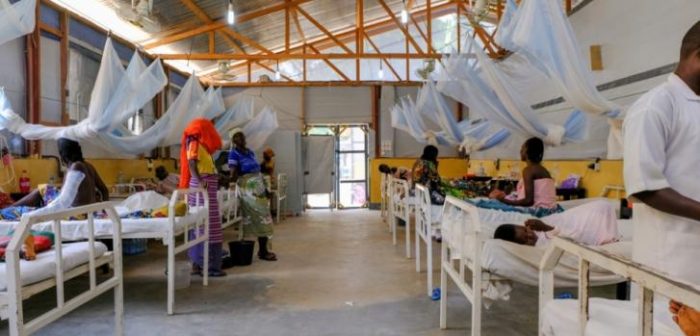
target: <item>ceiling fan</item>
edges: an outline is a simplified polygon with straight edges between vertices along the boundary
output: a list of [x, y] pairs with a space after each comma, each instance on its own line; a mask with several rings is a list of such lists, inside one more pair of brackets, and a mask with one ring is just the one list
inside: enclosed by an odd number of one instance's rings
[[218, 81], [231, 81], [235, 80], [238, 76], [232, 72], [230, 61], [224, 60], [219, 61], [217, 65], [218, 69], [215, 74], [213, 74], [209, 77]]
[[151, 33], [156, 33], [161, 31], [161, 26], [158, 18], [153, 11], [153, 4], [154, 0], [131, 0], [129, 4], [119, 0], [112, 0], [113, 5], [116, 7], [116, 12], [118, 16], [136, 26], [141, 28], [145, 31]]
[[422, 68], [416, 70], [416, 74], [421, 78], [424, 80], [428, 80], [430, 79], [430, 75], [435, 69], [435, 60], [433, 59], [424, 59], [424, 64]]

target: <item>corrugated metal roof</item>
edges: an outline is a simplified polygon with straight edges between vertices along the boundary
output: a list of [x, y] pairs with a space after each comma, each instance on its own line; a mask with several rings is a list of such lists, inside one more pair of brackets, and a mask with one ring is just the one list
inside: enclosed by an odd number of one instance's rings
[[[356, 0], [312, 0], [298, 6], [329, 31], [336, 32], [354, 28], [356, 17]], [[244, 22], [237, 23], [232, 27], [228, 28], [256, 42], [267, 49], [278, 50], [284, 47], [285, 37], [285, 11], [278, 11]], [[185, 30], [204, 24], [185, 4], [185, 0], [154, 0], [152, 18], [159, 23], [158, 31], [151, 31], [152, 34], [160, 34], [178, 29]], [[209, 42], [207, 33], [167, 45], [175, 53], [205, 53], [209, 51]], [[215, 53], [230, 53], [237, 52], [232, 42], [250, 54], [261, 52], [258, 48], [227, 36], [222, 29], [216, 32]], [[210, 20], [215, 21], [223, 19], [226, 14], [228, 0], [187, 0], [192, 2], [207, 15]], [[233, 0], [235, 10], [238, 16], [256, 11], [276, 5], [284, 4], [287, 0]], [[391, 34], [384, 33], [372, 38], [384, 53], [394, 49], [398, 52], [402, 51], [403, 42], [398, 45], [394, 42], [403, 40], [403, 35], [396, 29]], [[387, 19], [387, 13], [377, 0], [364, 0], [364, 21], [369, 23]], [[305, 39], [312, 40], [326, 35], [301, 13], [297, 13], [298, 20]], [[117, 11], [131, 6], [131, 0], [96, 0]], [[302, 41], [293, 16], [290, 19], [290, 41], [292, 45], [299, 45]], [[384, 0], [397, 17], [404, 5], [404, 0]], [[420, 46], [425, 50], [425, 42], [411, 24], [408, 30]], [[205, 68], [215, 66], [217, 62], [200, 61], [192, 63]], [[413, 8], [423, 8], [426, 4], [426, 0], [413, 0]], [[426, 24], [421, 22], [420, 27], [425, 33]], [[353, 63], [334, 60], [335, 64]], [[354, 43], [346, 43], [350, 49], [354, 49]], [[328, 68], [325, 63], [318, 62], [322, 68]], [[433, 31], [435, 36], [438, 25], [434, 25]], [[372, 60], [363, 63], [379, 63]], [[433, 0], [433, 5], [441, 1]], [[395, 39], [386, 39], [393, 35]], [[443, 49], [443, 45], [435, 45]], [[368, 50], [374, 49], [367, 45]], [[335, 52], [342, 52], [341, 48]], [[494, 3], [498, 0], [489, 0]]]
[[[328, 30], [332, 32], [354, 26], [355, 22], [355, 0], [314, 0], [298, 6], [311, 16]], [[284, 45], [285, 31], [285, 16], [283, 11], [279, 11], [245, 22], [237, 24], [230, 28], [255, 41], [264, 47], [270, 49], [280, 48]], [[154, 9], [153, 14], [161, 26], [161, 33], [175, 28], [188, 25], [194, 22], [201, 23], [197, 17], [179, 0], [154, 0]], [[227, 0], [192, 0], [210, 19], [216, 21], [225, 17], [227, 5]], [[271, 6], [284, 3], [284, 0], [233, 0], [237, 15], [249, 13]], [[386, 17], [386, 13], [376, 0], [365, 0], [365, 21], [369, 22]], [[298, 14], [299, 23], [307, 40], [324, 35], [316, 26], [301, 14]], [[216, 52], [231, 52], [236, 51], [221, 35], [217, 34]], [[129, 6], [132, 0], [98, 0], [116, 10], [118, 5]], [[301, 38], [292, 18], [290, 26], [290, 39], [292, 44], [300, 42]], [[387, 5], [397, 14], [403, 6], [403, 0], [386, 0]], [[207, 52], [208, 44], [195, 42], [193, 52]], [[241, 44], [246, 52], [253, 53], [260, 52], [255, 47], [245, 44]], [[185, 44], [188, 48], [182, 49], [182, 43], [175, 43], [175, 49], [184, 52], [189, 51], [189, 43]], [[425, 0], [414, 1], [414, 6], [424, 6]]]

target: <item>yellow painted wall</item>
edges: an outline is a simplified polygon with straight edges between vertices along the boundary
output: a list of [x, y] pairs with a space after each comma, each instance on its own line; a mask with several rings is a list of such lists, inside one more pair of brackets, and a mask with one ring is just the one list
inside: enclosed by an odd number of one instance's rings
[[28, 159], [13, 159], [12, 163], [14, 168], [15, 178], [10, 181], [11, 171], [8, 167], [0, 166], [0, 187], [5, 192], [19, 192], [19, 179], [23, 170], [26, 170], [33, 189], [37, 184], [46, 183], [53, 176], [58, 178], [59, 174], [59, 164], [58, 160], [49, 158], [43, 159]]
[[148, 168], [148, 159], [88, 159], [87, 161], [91, 163], [99, 173], [103, 180], [108, 186], [117, 183], [118, 178], [120, 171], [128, 182], [133, 178], [143, 178], [147, 177], [151, 178], [155, 178], [155, 168], [161, 165], [165, 166], [168, 171], [177, 173], [174, 160], [152, 160], [153, 164], [150, 172]]
[[[47, 183], [52, 176], [56, 177], [58, 183], [59, 171], [59, 163], [56, 159], [46, 158], [39, 159], [31, 158], [13, 159], [13, 164], [16, 176], [14, 180], [8, 183], [10, 170], [0, 165], [0, 188], [6, 192], [19, 192], [19, 178], [23, 170], [27, 170], [27, 175], [31, 181], [32, 188], [36, 188], [37, 184]], [[87, 161], [94, 165], [99, 174], [107, 185], [111, 185], [117, 182], [117, 178], [120, 172], [124, 173], [125, 178], [130, 179], [136, 177], [155, 177], [155, 167], [163, 165], [171, 172], [175, 172], [175, 160], [153, 160], [153, 169], [149, 172], [147, 164], [148, 160], [142, 159], [92, 159]]]
[[[583, 177], [581, 181], [581, 187], [586, 188], [589, 197], [598, 197], [606, 185], [623, 185], [622, 160], [601, 161], [601, 170], [596, 172], [586, 168], [592, 161], [586, 160], [584, 161], [544, 161], [544, 165], [556, 179], [558, 183], [572, 173]], [[449, 178], [461, 177], [470, 172], [474, 173], [483, 165], [486, 174], [490, 176], [509, 176], [514, 164], [520, 172], [525, 166], [525, 162], [511, 161], [501, 161], [499, 171], [495, 170], [495, 161], [485, 160], [474, 160], [468, 163], [465, 159], [448, 158], [439, 160], [439, 172], [442, 177]], [[380, 164], [384, 163], [390, 166], [400, 166], [411, 168], [416, 158], [382, 158], [370, 160], [370, 203], [380, 203], [380, 191], [379, 187], [380, 179], [378, 168]]]

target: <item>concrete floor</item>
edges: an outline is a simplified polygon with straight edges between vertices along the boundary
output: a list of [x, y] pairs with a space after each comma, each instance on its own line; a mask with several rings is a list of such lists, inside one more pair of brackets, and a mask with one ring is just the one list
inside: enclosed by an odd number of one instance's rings
[[[439, 303], [426, 297], [425, 273], [416, 274], [414, 260], [404, 259], [402, 238], [398, 247], [392, 246], [387, 226], [381, 222], [378, 211], [360, 210], [335, 211], [309, 211], [303, 217], [290, 218], [277, 225], [273, 248], [280, 260], [276, 262], [255, 261], [251, 266], [229, 269], [227, 278], [211, 280], [209, 287], [203, 288], [194, 277], [191, 287], [176, 292], [176, 316], [167, 316], [165, 312], [166, 296], [164, 271], [165, 251], [160, 243], [152, 242], [146, 255], [125, 258], [125, 283], [126, 335], [461, 335], [469, 334], [469, 304], [451, 286], [449, 302], [448, 330], [439, 330]], [[536, 335], [537, 298], [536, 287], [516, 286], [510, 302], [497, 304], [484, 312], [483, 335]], [[39, 335], [106, 335], [112, 333], [112, 295], [106, 294], [42, 330]], [[29, 317], [55, 301], [53, 290], [25, 301], [26, 313]], [[229, 228], [226, 241], [233, 240], [236, 233]], [[7, 322], [1, 322], [0, 332], [7, 334]], [[83, 277], [71, 288], [78, 288], [86, 283]], [[439, 272], [434, 278], [438, 284]], [[439, 253], [436, 245], [436, 261]]]

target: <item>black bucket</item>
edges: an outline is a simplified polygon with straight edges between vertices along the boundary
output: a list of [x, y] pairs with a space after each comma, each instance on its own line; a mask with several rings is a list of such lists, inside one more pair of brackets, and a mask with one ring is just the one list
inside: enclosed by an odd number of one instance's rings
[[234, 266], [246, 266], [252, 264], [255, 241], [245, 240], [241, 240], [237, 241], [232, 241], [228, 243], [230, 253]]

